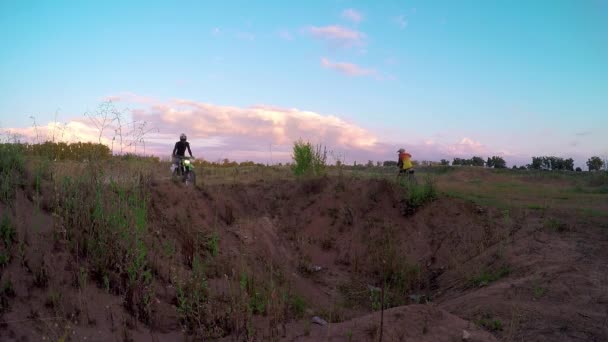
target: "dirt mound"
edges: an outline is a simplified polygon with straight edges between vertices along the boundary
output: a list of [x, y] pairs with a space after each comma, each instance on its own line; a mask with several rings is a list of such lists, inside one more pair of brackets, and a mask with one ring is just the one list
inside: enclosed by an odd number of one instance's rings
[[[240, 340], [374, 340], [379, 332], [380, 286], [385, 288], [384, 340], [448, 341], [461, 339], [465, 329], [473, 340], [602, 340], [608, 336], [606, 324], [608, 237], [592, 220], [581, 220], [557, 212], [484, 208], [467, 201], [440, 197], [412, 213], [405, 200], [407, 192], [392, 182], [381, 179], [357, 179], [353, 177], [328, 177], [308, 180], [279, 180], [213, 185], [200, 188], [186, 187], [165, 180], [150, 183], [146, 232], [138, 237], [146, 248], [147, 271], [151, 278], [148, 288], [154, 296], [146, 299], [146, 320], [126, 305], [125, 294], [112, 286], [127, 280], [109, 277], [106, 284], [89, 271], [87, 257], [68, 241], [65, 228], [46, 210], [52, 210], [53, 186], [43, 187], [43, 206], [39, 206], [41, 196], [30, 189], [20, 190], [13, 209], [0, 205], [0, 214], [9, 216], [17, 230], [8, 265], [1, 266], [1, 284], [14, 284], [12, 289], [2, 286], [1, 339], [58, 339], [67, 335], [76, 340], [174, 340], [188, 335], [194, 338]], [[330, 322], [326, 327], [308, 323], [314, 315]]]

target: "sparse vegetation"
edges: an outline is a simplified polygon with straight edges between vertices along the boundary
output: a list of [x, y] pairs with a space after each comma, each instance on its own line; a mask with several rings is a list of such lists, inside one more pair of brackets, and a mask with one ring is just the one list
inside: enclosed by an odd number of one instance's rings
[[503, 324], [501, 320], [494, 318], [485, 317], [477, 320], [475, 322], [478, 326], [482, 327], [490, 331], [495, 332], [502, 331], [503, 329]]
[[[465, 279], [467, 285], [452, 287], [472, 292], [513, 275], [512, 246], [521, 228], [544, 244], [548, 235], [552, 239], [565, 239], [571, 234], [545, 235], [542, 230], [578, 234], [579, 223], [569, 219], [570, 214], [602, 227], [602, 190], [606, 183], [604, 172], [570, 174], [528, 170], [462, 168], [424, 163], [415, 171], [420, 183], [408, 181], [405, 177], [395, 182], [396, 168], [369, 163], [355, 167], [324, 165], [322, 173], [305, 172], [301, 175], [325, 177], [293, 181], [296, 165], [269, 167], [257, 165], [205, 164], [200, 171], [210, 186], [170, 193], [171, 186], [162, 181], [166, 162], [132, 156], [85, 162], [56, 160], [24, 154], [24, 178], [19, 180], [12, 200], [30, 201], [39, 216], [54, 222], [50, 232], [33, 217], [37, 229], [23, 230], [4, 200], [0, 230], [0, 278], [16, 267], [26, 270], [31, 286], [42, 292], [42, 308], [31, 317], [43, 317], [45, 311], [57, 315], [73, 314], [83, 323], [97, 320], [85, 305], [96, 285], [102, 295], [118, 296], [124, 310], [120, 329], [129, 330], [128, 324], [140, 324], [140, 329], [154, 329], [165, 320], [175, 319], [185, 333], [199, 339], [228, 338], [280, 340], [287, 323], [308, 322], [313, 314], [333, 323], [353, 319], [352, 312], [369, 312], [389, 308], [412, 303], [442, 303], [442, 282]], [[310, 293], [301, 292], [303, 283], [311, 293], [332, 285], [340, 290], [329, 307], [310, 299]], [[495, 317], [463, 316], [499, 336], [505, 334], [502, 321]], [[550, 301], [551, 285], [537, 285], [527, 288], [533, 300]], [[42, 263], [31, 250], [45, 237], [51, 237], [51, 247], [42, 251]], [[72, 283], [67, 289], [60, 286], [54, 272], [67, 269]], [[1, 311], [11, 306], [12, 297], [0, 291]], [[79, 313], [67, 312], [73, 306], [70, 291], [77, 291]], [[434, 329], [426, 324], [416, 331], [432, 335]], [[361, 339], [360, 330], [345, 335], [352, 340]], [[527, 231], [526, 222], [534, 222], [534, 232]], [[183, 196], [192, 196], [194, 200], [182, 205]], [[301, 269], [290, 268], [289, 257]], [[443, 226], [450, 218], [449, 236]], [[428, 246], [416, 249], [428, 239], [432, 239]], [[67, 260], [65, 265], [52, 265], [59, 260]], [[62, 258], [51, 258], [54, 252]], [[576, 209], [563, 209], [570, 204]], [[229, 202], [231, 210], [223, 210]]]

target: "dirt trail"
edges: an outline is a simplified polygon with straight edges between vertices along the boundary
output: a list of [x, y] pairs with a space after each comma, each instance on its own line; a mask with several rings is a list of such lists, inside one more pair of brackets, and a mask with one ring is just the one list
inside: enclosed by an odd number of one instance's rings
[[[280, 181], [187, 188], [163, 180], [151, 186], [149, 244], [156, 291], [151, 325], [140, 323], [124, 310], [120, 298], [91, 283], [78, 292], [72, 283], [88, 279], [66, 247], [56, 242], [52, 216], [34, 205], [32, 196], [20, 191], [13, 214], [24, 249], [24, 258], [14, 258], [2, 271], [2, 282], [9, 278], [15, 285], [14, 295], [5, 296], [8, 309], [2, 315], [1, 340], [40, 340], [42, 336], [56, 340], [65, 335], [77, 340], [141, 340], [176, 340], [183, 334], [176, 307], [176, 291], [171, 277], [190, 272], [193, 258], [200, 253], [205, 256], [210, 305], [214, 308], [227, 307], [241, 274], [259, 275], [258, 282], [280, 282], [303, 299], [306, 309], [301, 318], [289, 316], [278, 334], [268, 329], [275, 318], [272, 314], [258, 315], [252, 320], [257, 340], [313, 341], [328, 337], [331, 341], [372, 340], [378, 332], [379, 313], [374, 311], [373, 291], [386, 279], [394, 285], [387, 300], [393, 308], [385, 312], [384, 340], [446, 341], [459, 340], [466, 329], [478, 341], [507, 340], [543, 341], [608, 340], [608, 262], [608, 235], [592, 220], [581, 220], [558, 212], [512, 211], [484, 208], [461, 200], [440, 198], [407, 217], [402, 192], [386, 180], [326, 178], [299, 182]], [[546, 229], [547, 218], [558, 217], [566, 228], [559, 232]], [[319, 316], [330, 321], [329, 328], [310, 324], [310, 316]], [[209, 256], [209, 236], [217, 236], [217, 257]], [[228, 331], [225, 340], [243, 340], [242, 332]], [[231, 317], [228, 313], [218, 325], [229, 330]], [[45, 264], [46, 284], [40, 284], [40, 272]], [[60, 311], [64, 318], [54, 326], [54, 319]]]

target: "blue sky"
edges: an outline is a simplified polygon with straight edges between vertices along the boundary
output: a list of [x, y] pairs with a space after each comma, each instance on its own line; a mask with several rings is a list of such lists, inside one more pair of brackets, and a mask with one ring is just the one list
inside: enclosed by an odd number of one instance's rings
[[[61, 121], [78, 120], [86, 110], [94, 110], [104, 97], [120, 95], [125, 107], [144, 108], [162, 133], [173, 134], [165, 116], [158, 116], [159, 105], [179, 110], [176, 98], [223, 107], [249, 108], [258, 105], [313, 112], [322, 117], [339, 116], [346, 131], [351, 125], [376, 138], [376, 146], [348, 146], [344, 149], [362, 148], [361, 158], [373, 155], [392, 156], [394, 147], [404, 145], [427, 159], [477, 153], [487, 155], [499, 153], [518, 161], [537, 153], [587, 157], [592, 154], [608, 154], [608, 141], [605, 137], [608, 116], [608, 0], [571, 1], [538, 1], [311, 1], [301, 2], [271, 1], [2, 1], [0, 7], [0, 123], [3, 128], [25, 128], [32, 125], [32, 114], [40, 126], [54, 120], [56, 110]], [[192, 130], [191, 136], [214, 141], [224, 139], [223, 151], [237, 148], [226, 141], [241, 141], [234, 131], [218, 132]], [[123, 94], [134, 94], [154, 99], [145, 103]], [[325, 136], [316, 136], [321, 142], [341, 144]], [[290, 130], [291, 134], [306, 134], [310, 131]], [[196, 113], [186, 119], [199, 120]], [[245, 151], [237, 156], [248, 158]]]

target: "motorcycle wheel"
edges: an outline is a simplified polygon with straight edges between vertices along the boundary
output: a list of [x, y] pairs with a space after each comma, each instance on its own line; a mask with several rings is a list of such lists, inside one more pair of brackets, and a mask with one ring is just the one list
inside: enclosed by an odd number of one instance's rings
[[195, 171], [190, 171], [188, 172], [187, 172], [184, 178], [184, 183], [187, 185], [192, 184], [194, 187], [196, 184], [196, 176], [194, 172]]

